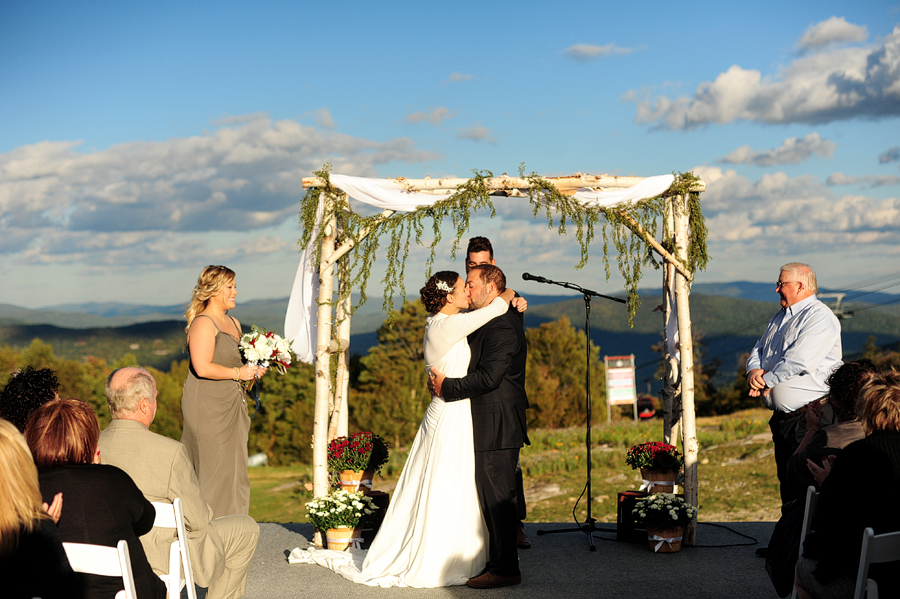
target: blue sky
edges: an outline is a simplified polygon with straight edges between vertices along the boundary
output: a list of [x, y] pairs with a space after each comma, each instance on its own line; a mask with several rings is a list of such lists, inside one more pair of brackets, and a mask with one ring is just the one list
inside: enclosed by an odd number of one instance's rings
[[[364, 176], [468, 176], [473, 168], [515, 173], [520, 163], [546, 176], [576, 173], [648, 175], [691, 170], [709, 182], [702, 204], [710, 229], [711, 264], [697, 281], [775, 281], [779, 264], [794, 260], [810, 261], [824, 286], [839, 287], [900, 272], [900, 4], [893, 2], [620, 3], [580, 2], [455, 3], [159, 2], [150, 3], [9, 1], [0, 4], [0, 302], [33, 307], [85, 301], [184, 303], [203, 265], [223, 262], [238, 271], [241, 300], [287, 296], [296, 269], [300, 180], [329, 159], [340, 173]], [[497, 199], [499, 218], [476, 217], [471, 232], [493, 238], [501, 265], [515, 281], [525, 270], [608, 292], [621, 288], [617, 276], [605, 282], [597, 245], [587, 268], [577, 272], [577, 243], [547, 230], [522, 201]], [[414, 250], [407, 265], [410, 291], [420, 286], [426, 252]], [[549, 293], [555, 288], [521, 282], [524, 293]], [[435, 266], [462, 269], [462, 262], [446, 259]], [[648, 272], [645, 285], [657, 286], [657, 274]]]

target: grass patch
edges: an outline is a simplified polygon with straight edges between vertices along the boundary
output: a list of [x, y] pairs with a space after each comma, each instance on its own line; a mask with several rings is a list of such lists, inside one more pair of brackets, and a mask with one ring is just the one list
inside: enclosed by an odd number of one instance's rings
[[[697, 432], [699, 445], [699, 520], [704, 521], [775, 521], [780, 515], [780, 500], [771, 438], [767, 423], [771, 412], [759, 409], [739, 412], [731, 415], [697, 419]], [[530, 434], [532, 445], [523, 449], [521, 454], [528, 504], [528, 522], [568, 522], [573, 520], [573, 509], [585, 486], [586, 465], [585, 429], [534, 430]], [[654, 420], [649, 422], [618, 421], [594, 426], [592, 433], [592, 516], [601, 522], [615, 522], [617, 493], [640, 487], [640, 474], [624, 464], [625, 451], [636, 443], [662, 439], [662, 421]], [[312, 498], [312, 474], [310, 466], [251, 468], [251, 516], [262, 522], [305, 522], [305, 502]], [[408, 448], [391, 451], [391, 457], [381, 474], [376, 476], [375, 488], [392, 491], [406, 460]], [[583, 522], [587, 512], [583, 497], [576, 509], [574, 519]]]
[[259, 522], [306, 522], [305, 503], [312, 499], [312, 468], [307, 464], [297, 466], [273, 467], [257, 467], [249, 469], [251, 486], [250, 515]]

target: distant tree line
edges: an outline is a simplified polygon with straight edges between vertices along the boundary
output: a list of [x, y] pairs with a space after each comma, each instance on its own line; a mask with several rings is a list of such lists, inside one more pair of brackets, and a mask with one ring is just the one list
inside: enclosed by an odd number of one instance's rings
[[[350, 430], [373, 430], [395, 447], [408, 445], [414, 436], [430, 398], [427, 391], [423, 347], [426, 314], [420, 302], [407, 302], [397, 313], [393, 327], [382, 326], [377, 333], [378, 342], [365, 357], [355, 356], [351, 367]], [[529, 428], [563, 428], [585, 424], [585, 335], [565, 317], [527, 330], [528, 354], [526, 387], [532, 408], [527, 411]], [[249, 453], [266, 452], [272, 465], [310, 462], [312, 454], [311, 442], [315, 397], [314, 368], [298, 362], [284, 375], [269, 373], [261, 383], [263, 408], [253, 419], [250, 432]], [[91, 358], [80, 361], [55, 357], [51, 346], [37, 339], [20, 351], [0, 345], [0, 386], [5, 385], [14, 370], [28, 366], [54, 369], [60, 382], [60, 397], [76, 397], [92, 404], [104, 428], [110, 420], [104, 393], [106, 377], [117, 367], [142, 365], [130, 353], [111, 363]], [[704, 415], [724, 414], [759, 405], [759, 400], [749, 397], [742, 363], [736, 372], [733, 383], [716, 389], [710, 382], [717, 374], [718, 363], [703, 364], [703, 344], [697, 341], [695, 375], [697, 413]], [[146, 366], [157, 381], [159, 409], [151, 430], [178, 440], [182, 431], [181, 394], [188, 367], [187, 360], [173, 361], [168, 372]], [[601, 420], [605, 411], [605, 373], [598, 347], [591, 343], [591, 394], [595, 421]], [[900, 367], [900, 351], [883, 351], [870, 338], [864, 354], [882, 368]], [[630, 418], [631, 408], [613, 411], [617, 417]]]

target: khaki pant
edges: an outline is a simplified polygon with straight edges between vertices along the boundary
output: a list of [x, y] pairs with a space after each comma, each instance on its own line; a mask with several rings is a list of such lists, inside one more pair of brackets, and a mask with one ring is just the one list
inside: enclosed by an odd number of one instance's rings
[[249, 567], [257, 546], [259, 534], [259, 526], [251, 517], [243, 515], [233, 515], [215, 519], [210, 522], [223, 541], [225, 552], [225, 571], [219, 578], [211, 582], [208, 588], [207, 599], [235, 599], [245, 594]]

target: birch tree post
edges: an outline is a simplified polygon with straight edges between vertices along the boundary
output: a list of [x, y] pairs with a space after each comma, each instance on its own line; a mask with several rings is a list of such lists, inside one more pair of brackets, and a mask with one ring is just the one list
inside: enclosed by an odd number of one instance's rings
[[[331, 369], [332, 331], [334, 264], [327, 263], [334, 250], [337, 229], [335, 216], [334, 197], [326, 193], [324, 213], [328, 221], [322, 223], [323, 233], [320, 254], [319, 289], [317, 319], [318, 325], [316, 347], [316, 401], [313, 434], [313, 476], [314, 496], [319, 497], [327, 494], [329, 489], [327, 465], [327, 438], [330, 416], [329, 404], [333, 402]], [[321, 543], [321, 539], [317, 539], [317, 544]]]
[[[350, 270], [349, 257], [345, 255], [337, 256], [341, 248], [337, 248], [328, 261], [334, 263], [337, 267], [339, 289], [336, 311], [337, 333], [337, 346], [336, 350], [338, 354], [333, 401], [327, 438], [329, 442], [336, 437], [348, 435], [349, 393], [350, 333], [352, 308], [350, 282]], [[338, 241], [347, 238], [347, 232], [344, 227], [338, 227]], [[341, 202], [349, 210], [349, 199], [344, 193], [341, 197]]]
[[[663, 401], [663, 439], [665, 443], [676, 446], [680, 435], [679, 425], [681, 421], [680, 380], [680, 370], [678, 364], [678, 356], [670, 354], [668, 349], [673, 341], [669, 336], [668, 325], [673, 318], [677, 320], [677, 314], [672, 313], [672, 299], [674, 295], [675, 273], [674, 263], [667, 259], [663, 266], [662, 305], [665, 349], [664, 356], [665, 366], [662, 395]], [[675, 201], [666, 202], [665, 238], [671, 240], [675, 238], [673, 206]]]
[[350, 285], [344, 269], [348, 266], [346, 258], [341, 260], [341, 276], [339, 280], [339, 301], [337, 309], [338, 334], [338, 361], [337, 366], [334, 407], [329, 428], [329, 441], [336, 437], [348, 435], [350, 346], [351, 320], [351, 301], [350, 290], [345, 287]]
[[[693, 347], [689, 302], [689, 281], [678, 271], [675, 275], [675, 287], [679, 337], [682, 421], [685, 478], [684, 482], [685, 500], [692, 505], [698, 506], [698, 472], [697, 468], [698, 448], [695, 419], [694, 400]], [[674, 208], [675, 240], [676, 257], [686, 261], [688, 244], [687, 208], [687, 196], [672, 196]], [[683, 542], [690, 546], [695, 544], [696, 519], [685, 528]]]

